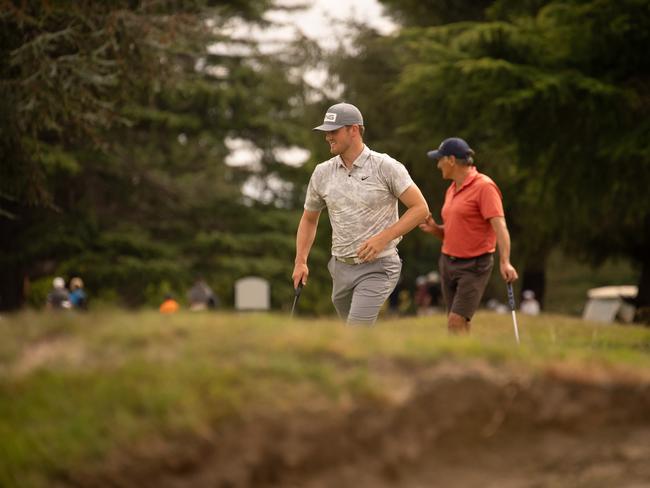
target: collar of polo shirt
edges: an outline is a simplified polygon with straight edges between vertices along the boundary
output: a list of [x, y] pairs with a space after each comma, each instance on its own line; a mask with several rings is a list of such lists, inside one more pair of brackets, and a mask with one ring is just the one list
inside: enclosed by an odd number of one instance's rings
[[[370, 156], [371, 152], [369, 148], [364, 144], [364, 148], [362, 151], [352, 164], [354, 166], [361, 168], [366, 164], [366, 162]], [[347, 169], [343, 160], [339, 154], [337, 157], [339, 166], [342, 166]]]

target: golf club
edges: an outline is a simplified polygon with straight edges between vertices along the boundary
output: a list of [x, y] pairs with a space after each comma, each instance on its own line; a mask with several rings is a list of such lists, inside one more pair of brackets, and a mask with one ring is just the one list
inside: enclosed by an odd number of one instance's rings
[[294, 316], [295, 308], [297, 304], [303, 287], [303, 283], [301, 282], [300, 282], [294, 291], [294, 298], [293, 305], [292, 305], [290, 317], [293, 318]]
[[508, 300], [511, 309], [514, 329], [515, 336], [517, 344], [519, 344], [519, 338], [518, 327], [515, 309], [515, 302], [513, 290], [511, 283], [507, 283]]

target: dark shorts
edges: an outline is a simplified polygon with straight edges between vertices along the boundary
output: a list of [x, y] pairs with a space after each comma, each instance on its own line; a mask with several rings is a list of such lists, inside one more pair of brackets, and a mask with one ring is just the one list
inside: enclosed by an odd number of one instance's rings
[[447, 308], [447, 312], [453, 312], [470, 320], [478, 308], [491, 274], [494, 263], [493, 253], [488, 253], [477, 257], [460, 259], [441, 254], [439, 261], [439, 269], [441, 278], [442, 292]]

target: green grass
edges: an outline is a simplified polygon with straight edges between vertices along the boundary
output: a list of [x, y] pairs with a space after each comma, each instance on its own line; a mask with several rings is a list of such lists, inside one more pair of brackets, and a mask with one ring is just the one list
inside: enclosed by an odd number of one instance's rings
[[640, 274], [640, 269], [636, 268], [627, 261], [610, 259], [598, 267], [593, 267], [579, 263], [557, 252], [552, 254], [547, 267], [547, 290], [545, 306], [547, 310], [581, 316], [587, 297], [587, 291], [592, 288], [613, 285], [637, 285]]
[[521, 345], [515, 345], [510, 315], [478, 314], [470, 337], [448, 337], [443, 316], [384, 321], [374, 328], [350, 328], [332, 320], [288, 320], [285, 315], [185, 314], [161, 316], [155, 312], [105, 312], [82, 315], [25, 312], [2, 318], [0, 327], [0, 487], [48, 486], [48, 480], [61, 476], [83, 463], [99, 461], [112, 451], [148, 439], [159, 439], [179, 433], [204, 433], [221, 424], [263, 411], [283, 412], [308, 404], [337, 405], [351, 400], [381, 401], [385, 393], [381, 373], [373, 365], [386, 360], [396, 363], [427, 366], [447, 358], [459, 361], [478, 359], [536, 370], [560, 362], [581, 368], [600, 367], [645, 374], [650, 372], [650, 328], [590, 324], [568, 317], [545, 315], [534, 317], [519, 316]]
[[[581, 317], [587, 300], [587, 293], [589, 289], [603, 286], [616, 285], [637, 285], [640, 277], [640, 269], [632, 263], [624, 260], [610, 259], [599, 266], [595, 267], [582, 263], [568, 255], [555, 251], [550, 256], [546, 269], [546, 288], [544, 308], [545, 312], [576, 316]], [[495, 298], [503, 303], [507, 303], [507, 296], [506, 287], [500, 275], [498, 263], [495, 264], [485, 297]], [[522, 279], [514, 283], [515, 293], [519, 302], [521, 293]], [[521, 279], [524, 269], [517, 267]], [[520, 266], [515, 262], [515, 267]]]

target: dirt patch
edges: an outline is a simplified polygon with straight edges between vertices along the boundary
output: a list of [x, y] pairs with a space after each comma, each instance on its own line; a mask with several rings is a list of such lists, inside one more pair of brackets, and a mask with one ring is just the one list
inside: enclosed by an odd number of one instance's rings
[[20, 378], [28, 375], [37, 369], [47, 367], [52, 364], [57, 363], [67, 364], [73, 366], [80, 366], [84, 361], [86, 356], [84, 344], [81, 341], [73, 339], [51, 339], [37, 342], [27, 346], [10, 370], [10, 375], [15, 378]]
[[163, 487], [379, 487], [566, 487], [650, 487], [650, 380], [607, 372], [556, 368], [541, 374], [523, 373], [482, 363], [464, 364], [447, 363], [424, 369], [382, 361], [372, 366], [379, 380], [388, 387], [385, 399], [345, 407], [322, 409], [302, 405], [290, 416], [260, 415], [221, 427], [202, 437], [178, 437], [141, 446], [117, 455], [103, 465], [64, 475], [62, 486]]

